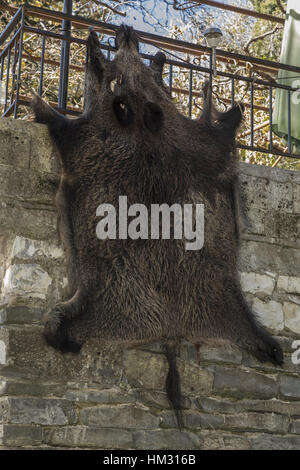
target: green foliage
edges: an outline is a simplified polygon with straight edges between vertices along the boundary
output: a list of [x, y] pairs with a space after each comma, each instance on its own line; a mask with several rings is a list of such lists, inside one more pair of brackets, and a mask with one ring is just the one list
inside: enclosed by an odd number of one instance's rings
[[[280, 55], [281, 45], [283, 34], [283, 27], [279, 26], [275, 32], [267, 37], [257, 41], [250, 47], [251, 54], [269, 60], [279, 61]], [[269, 14], [274, 16], [283, 17], [283, 13], [278, 5], [277, 0], [250, 0], [255, 10], [261, 13]], [[262, 20], [257, 20], [253, 29], [253, 37], [256, 37], [275, 29], [277, 23], [273, 23]], [[286, 10], [286, 1], [280, 0], [280, 3], [283, 9]]]
[[[276, 0], [250, 0], [255, 10], [259, 12], [259, 13], [263, 13], [270, 14], [274, 16], [282, 16], [282, 12]], [[281, 0], [280, 2], [283, 8], [286, 9], [287, 0]]]

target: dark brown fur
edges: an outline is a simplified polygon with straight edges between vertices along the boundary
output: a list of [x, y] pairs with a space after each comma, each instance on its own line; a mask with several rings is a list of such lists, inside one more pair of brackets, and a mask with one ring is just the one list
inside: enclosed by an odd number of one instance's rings
[[[240, 211], [237, 187], [237, 170], [234, 146], [235, 132], [243, 118], [239, 105], [224, 113], [219, 113], [211, 106], [209, 118], [206, 109], [200, 120], [190, 120], [179, 113], [172, 101], [161, 79], [164, 57], [159, 52], [150, 69], [144, 65], [137, 52], [137, 38], [133, 30], [123, 26], [117, 33], [118, 53], [112, 63], [105, 59], [101, 52], [96, 34], [91, 32], [88, 42], [88, 55], [85, 94], [85, 111], [79, 119], [70, 120], [57, 113], [38, 97], [33, 98], [33, 108], [38, 122], [46, 123], [60, 151], [62, 168], [61, 184], [57, 197], [61, 237], [67, 252], [70, 264], [69, 282], [73, 287], [73, 298], [59, 304], [45, 316], [45, 337], [50, 344], [64, 351], [77, 351], [88, 338], [95, 337], [110, 342], [136, 344], [160, 340], [173, 345], [183, 338], [194, 343], [201, 343], [203, 339], [228, 340], [252, 353], [260, 360], [281, 364], [283, 356], [279, 344], [262, 328], [243, 298], [237, 272], [238, 242], [235, 214]], [[205, 207], [205, 246], [199, 251], [185, 251], [185, 240], [99, 240], [96, 236], [96, 207], [103, 202], [117, 206], [119, 195], [128, 195], [128, 204], [143, 203], [149, 208], [152, 203], [167, 204], [203, 203]], [[166, 347], [169, 364], [174, 373], [175, 347]], [[178, 389], [178, 381], [169, 376], [169, 388]], [[180, 403], [170, 392], [169, 397], [175, 407], [180, 409]], [[111, 92], [110, 83], [116, 79], [115, 91]]]

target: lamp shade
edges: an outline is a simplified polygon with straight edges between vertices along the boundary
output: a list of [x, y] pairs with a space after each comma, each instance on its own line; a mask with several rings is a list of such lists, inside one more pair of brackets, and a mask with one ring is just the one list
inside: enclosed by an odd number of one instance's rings
[[223, 35], [221, 30], [219, 28], [215, 27], [209, 27], [204, 33], [204, 34], [208, 47], [216, 48], [219, 44]]

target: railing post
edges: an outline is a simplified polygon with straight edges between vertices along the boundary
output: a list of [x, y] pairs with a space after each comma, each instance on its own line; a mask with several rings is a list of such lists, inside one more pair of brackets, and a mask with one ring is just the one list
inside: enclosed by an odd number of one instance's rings
[[291, 133], [291, 91], [289, 88], [288, 93], [288, 152], [291, 153], [292, 153]]
[[210, 65], [209, 70], [210, 68], [209, 85], [209, 91], [208, 110], [208, 116], [210, 122], [211, 116], [212, 100], [212, 96], [213, 78], [213, 72], [214, 74], [213, 67], [213, 48], [211, 48], [210, 53]]
[[16, 86], [15, 104], [14, 107], [14, 117], [16, 120], [17, 116], [18, 105], [21, 73], [22, 62], [23, 42], [24, 26], [25, 18], [26, 6], [23, 6], [22, 9], [21, 23], [21, 27], [19, 39], [19, 43], [18, 64], [18, 68]]
[[46, 42], [46, 37], [44, 34], [42, 37], [42, 48], [41, 53], [40, 72], [40, 77], [39, 92], [39, 96], [42, 96], [43, 85], [44, 69], [45, 50]]
[[254, 83], [252, 80], [250, 87], [250, 132], [251, 130], [250, 139], [250, 144], [253, 148], [254, 144]]
[[190, 69], [189, 80], [189, 118], [193, 117], [192, 116], [192, 104], [193, 86], [193, 71], [194, 70]]
[[270, 126], [269, 133], [269, 141], [270, 139], [269, 145], [269, 149], [272, 150], [273, 148], [273, 128], [272, 130], [273, 124], [273, 93], [272, 95], [273, 89], [271, 85], [269, 88], [269, 128]]
[[[58, 105], [59, 108], [65, 109], [67, 105], [68, 78], [69, 65], [70, 47], [70, 42], [67, 40], [63, 40], [61, 49], [60, 72], [59, 88]], [[66, 38], [70, 38], [71, 34], [71, 21], [67, 20], [62, 20], [62, 33]], [[72, 16], [72, 0], [64, 0], [64, 13]]]
[[173, 80], [173, 67], [171, 63], [169, 66], [169, 91], [171, 96], [172, 96], [172, 92]]

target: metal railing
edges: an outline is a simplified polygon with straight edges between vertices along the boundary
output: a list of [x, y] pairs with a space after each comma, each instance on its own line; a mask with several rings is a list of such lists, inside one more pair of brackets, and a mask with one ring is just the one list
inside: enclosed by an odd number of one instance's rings
[[[72, 70], [84, 74], [84, 64], [70, 63], [70, 46], [74, 44], [85, 45], [87, 40], [73, 36], [75, 30], [87, 30], [92, 25], [97, 32], [114, 37], [117, 26], [89, 19], [72, 14], [72, 0], [65, 0], [65, 13], [27, 5], [17, 8], [1, 4], [0, 9], [9, 11], [13, 16], [0, 36], [0, 77], [2, 92], [2, 117], [13, 116], [17, 119], [19, 106], [29, 105], [31, 97], [21, 93], [23, 61], [33, 61], [39, 65], [39, 80], [37, 92], [42, 96], [45, 73], [45, 64], [52, 64], [59, 72], [58, 100], [49, 103], [63, 114], [78, 115], [82, 110], [71, 105], [68, 99], [68, 75]], [[216, 53], [218, 64], [218, 78], [223, 79], [230, 85], [230, 98], [223, 99], [223, 103], [233, 104], [236, 97], [237, 81], [244, 86], [248, 99], [243, 102], [247, 111], [247, 127], [239, 136], [238, 148], [283, 157], [300, 159], [300, 156], [292, 152], [291, 124], [291, 93], [296, 90], [291, 87], [274, 81], [279, 70], [291, 72], [300, 78], [300, 68], [218, 49]], [[173, 96], [184, 96], [188, 99], [186, 109], [188, 116], [192, 116], [197, 106], [196, 100], [203, 94], [193, 86], [193, 78], [199, 74], [212, 80], [213, 73], [211, 49], [205, 46], [169, 38], [146, 32], [138, 31], [141, 44], [150, 44], [167, 52], [168, 79], [167, 81]], [[286, 149], [274, 144], [274, 138], [272, 130], [274, 93], [276, 89], [286, 90], [288, 95], [288, 132]], [[41, 37], [41, 56], [26, 53], [23, 47], [23, 38], [26, 33]], [[46, 57], [47, 43], [51, 39], [61, 41], [61, 56], [60, 61]], [[28, 18], [51, 21], [52, 23], [61, 25], [61, 32], [52, 31], [28, 24]], [[264, 148], [255, 141], [258, 130], [269, 127], [268, 140]], [[174, 69], [187, 72], [187, 88], [176, 82]], [[239, 68], [243, 71], [250, 67], [253, 74], [258, 74], [262, 76], [247, 76], [227, 68]], [[255, 127], [255, 112], [263, 112], [266, 118], [262, 124]], [[109, 41], [101, 46], [108, 54], [113, 54], [115, 49]], [[268, 107], [256, 99], [258, 93], [265, 93], [265, 101], [269, 102]], [[175, 55], [179, 53], [187, 54], [194, 59], [188, 61]], [[143, 59], [151, 61], [152, 55], [141, 53]], [[267, 79], [261, 78], [267, 75]]]

